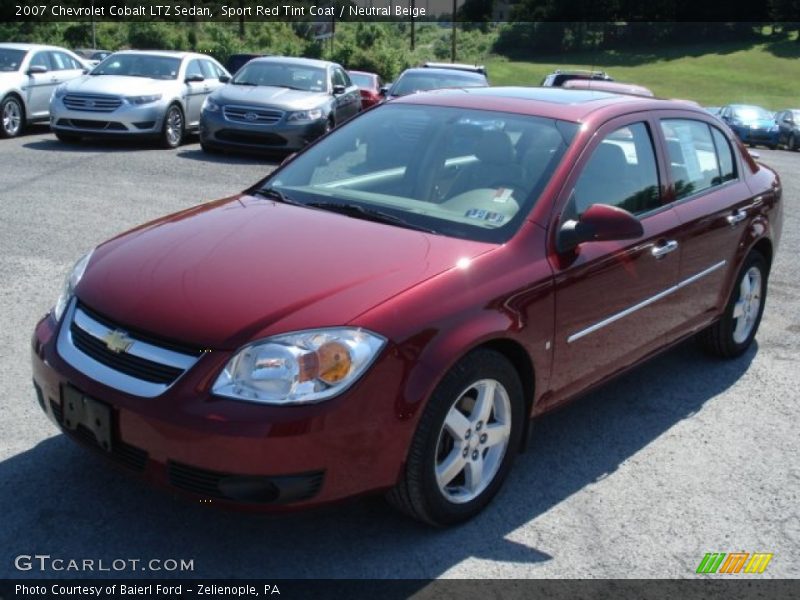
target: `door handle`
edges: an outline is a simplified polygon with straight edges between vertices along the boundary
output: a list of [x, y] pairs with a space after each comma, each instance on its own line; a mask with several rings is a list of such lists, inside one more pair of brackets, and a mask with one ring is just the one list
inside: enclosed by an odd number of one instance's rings
[[660, 246], [655, 246], [651, 249], [651, 253], [655, 258], [659, 259], [674, 251], [678, 248], [678, 242], [674, 240], [669, 240], [664, 244]]
[[747, 211], [742, 209], [738, 209], [733, 213], [726, 217], [727, 222], [732, 226], [736, 226], [740, 222], [747, 218]]

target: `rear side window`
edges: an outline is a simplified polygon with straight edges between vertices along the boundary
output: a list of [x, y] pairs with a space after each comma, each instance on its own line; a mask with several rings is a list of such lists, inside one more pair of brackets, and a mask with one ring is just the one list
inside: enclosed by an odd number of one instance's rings
[[643, 123], [637, 123], [618, 129], [606, 136], [594, 150], [576, 184], [571, 202], [566, 214], [570, 218], [577, 218], [593, 204], [605, 204], [622, 208], [634, 214], [641, 214], [661, 207], [659, 180], [652, 140], [647, 126]]
[[685, 119], [669, 119], [661, 122], [666, 141], [669, 166], [675, 190], [675, 199], [682, 199], [721, 184], [736, 177], [731, 147], [724, 135], [704, 122]]

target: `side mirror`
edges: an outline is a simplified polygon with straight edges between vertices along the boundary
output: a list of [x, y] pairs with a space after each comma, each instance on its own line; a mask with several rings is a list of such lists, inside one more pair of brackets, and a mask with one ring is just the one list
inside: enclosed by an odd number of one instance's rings
[[346, 92], [346, 87], [343, 85], [334, 85], [332, 91], [333, 95], [340, 95]]
[[226, 83], [230, 82], [231, 78], [229, 75], [220, 75], [219, 77], [219, 81], [222, 83]]
[[31, 75], [47, 73], [48, 71], [47, 67], [40, 65], [32, 65], [34, 66], [30, 66], [27, 72], [28, 75]]
[[380, 96], [385, 98], [388, 94], [389, 89], [390, 85], [383, 85], [379, 90], [379, 94]]
[[641, 222], [629, 212], [620, 208], [604, 204], [593, 204], [582, 214], [578, 220], [570, 220], [565, 222], [559, 231], [557, 240], [558, 250], [564, 252], [572, 250], [582, 243], [594, 241], [609, 241], [634, 239], [642, 236], [644, 232]]
[[197, 74], [186, 77], [185, 82], [188, 83], [194, 83], [203, 82], [205, 79], [202, 75], [198, 74]]

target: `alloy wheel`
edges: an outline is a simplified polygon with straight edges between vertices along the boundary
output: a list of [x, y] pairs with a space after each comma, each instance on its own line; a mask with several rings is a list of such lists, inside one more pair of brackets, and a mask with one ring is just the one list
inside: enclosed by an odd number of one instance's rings
[[738, 344], [743, 343], [750, 335], [759, 315], [761, 301], [762, 279], [761, 271], [755, 266], [751, 266], [742, 278], [739, 288], [739, 296], [735, 302], [732, 315], [734, 320], [733, 340]]
[[435, 475], [440, 492], [452, 503], [466, 503], [477, 497], [491, 484], [501, 465], [507, 450], [511, 433], [511, 405], [508, 392], [499, 381], [492, 379], [483, 379], [472, 384], [460, 394], [449, 410], [439, 434], [436, 452]]
[[173, 106], [168, 111], [166, 119], [165, 133], [167, 142], [171, 146], [178, 146], [181, 141], [183, 133], [183, 119], [181, 111], [177, 107]]
[[17, 135], [21, 129], [22, 117], [22, 111], [18, 102], [13, 98], [8, 100], [3, 104], [2, 115], [2, 124], [4, 133], [9, 137], [13, 137]]

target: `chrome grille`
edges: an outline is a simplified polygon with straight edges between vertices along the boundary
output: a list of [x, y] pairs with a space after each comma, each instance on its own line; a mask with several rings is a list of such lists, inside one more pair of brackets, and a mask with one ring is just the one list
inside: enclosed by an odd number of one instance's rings
[[224, 106], [223, 111], [224, 117], [230, 121], [244, 123], [249, 123], [263, 125], [270, 125], [279, 122], [284, 116], [284, 111], [243, 106]]
[[[70, 365], [101, 383], [124, 392], [144, 397], [154, 397], [166, 391], [173, 383], [199, 360], [201, 351], [153, 339], [146, 335], [126, 331], [111, 321], [74, 300], [65, 316], [58, 340], [58, 352]], [[113, 335], [124, 338], [125, 344], [114, 349], [108, 338]]]
[[118, 97], [110, 96], [82, 94], [68, 94], [63, 97], [63, 102], [66, 107], [72, 110], [91, 112], [112, 112], [122, 105], [122, 99]]

